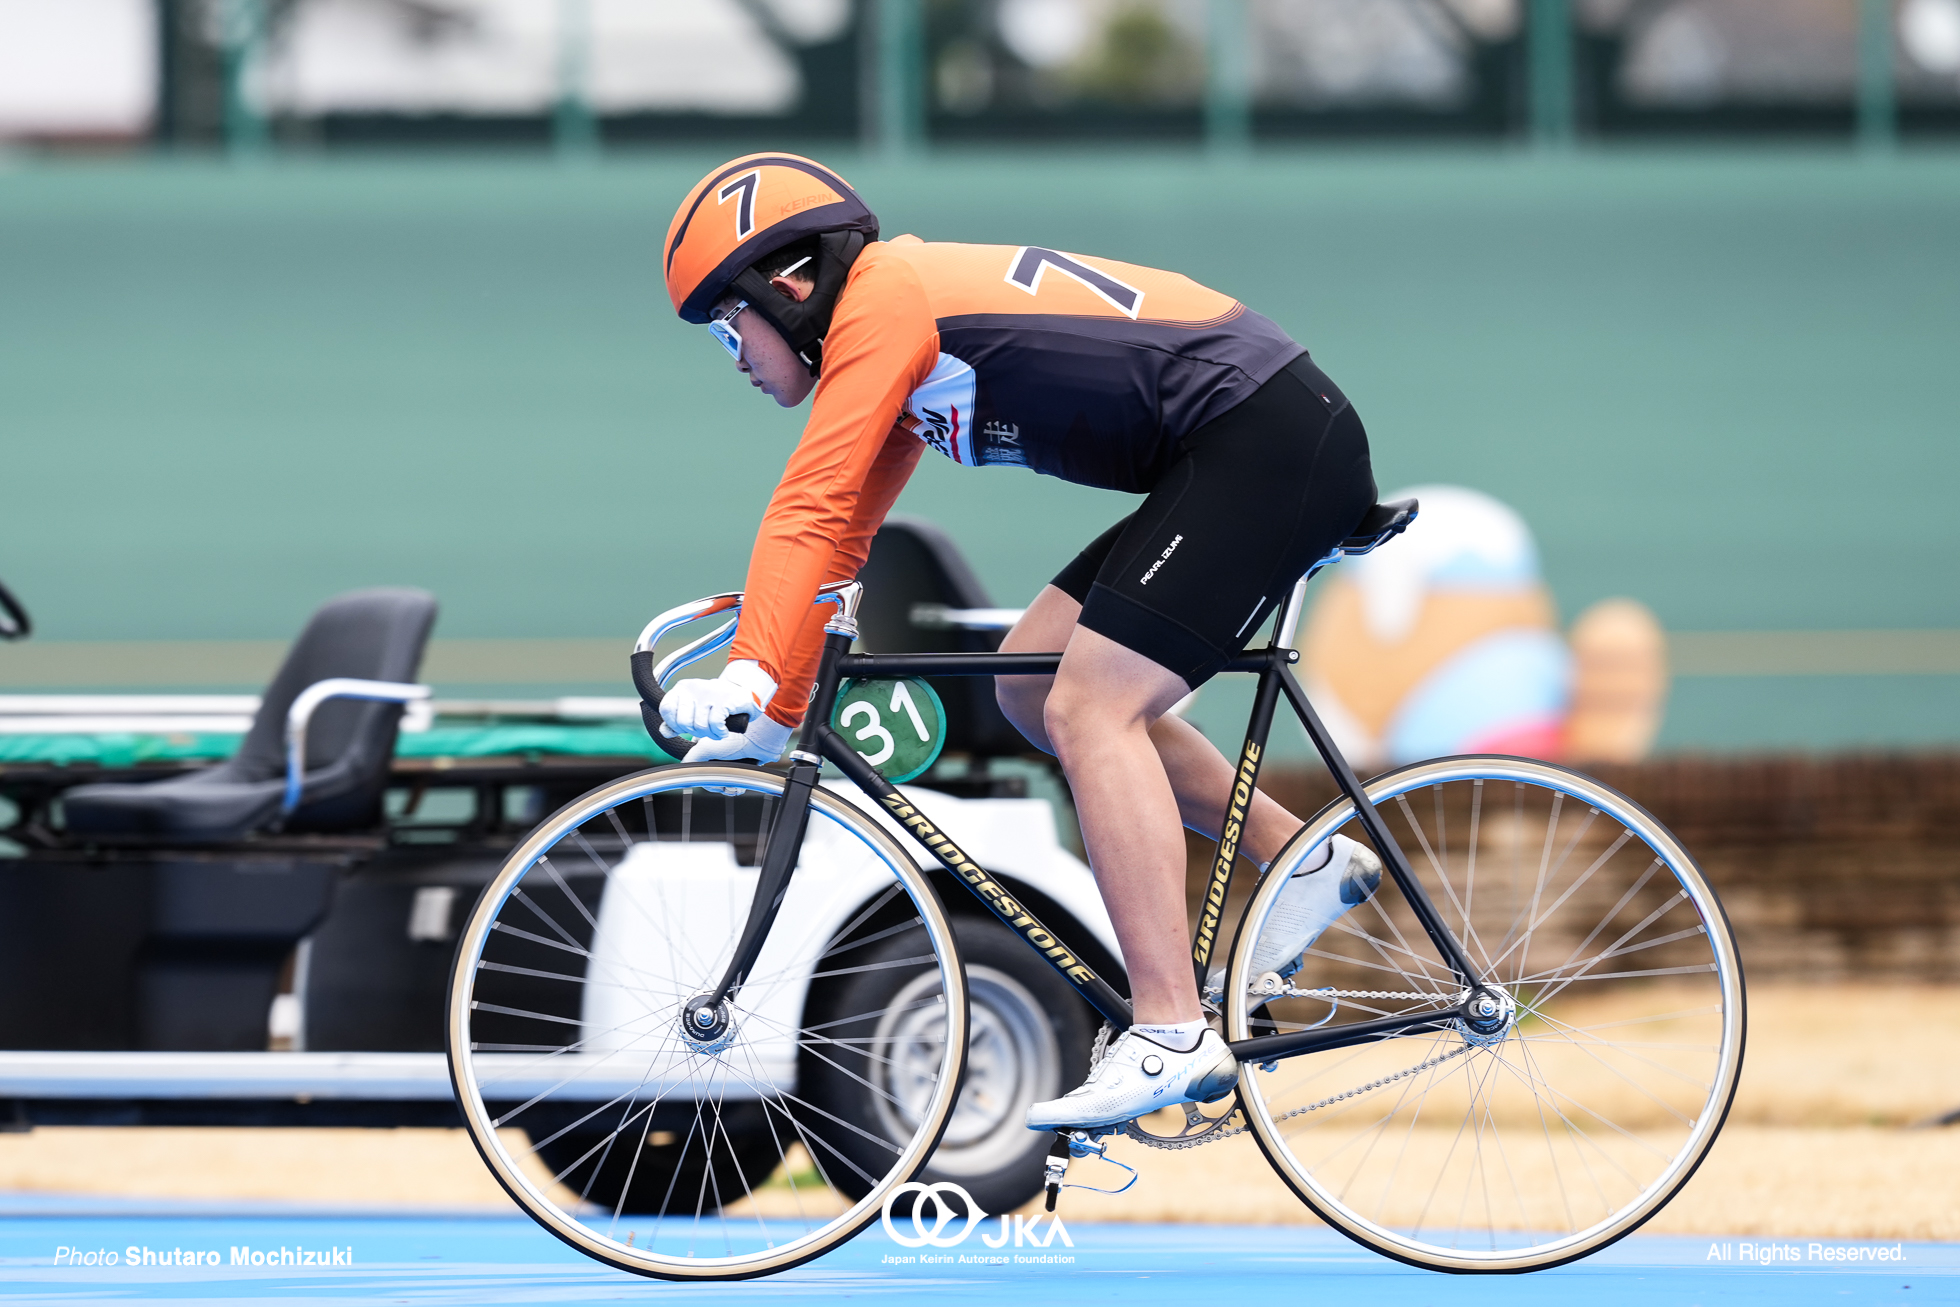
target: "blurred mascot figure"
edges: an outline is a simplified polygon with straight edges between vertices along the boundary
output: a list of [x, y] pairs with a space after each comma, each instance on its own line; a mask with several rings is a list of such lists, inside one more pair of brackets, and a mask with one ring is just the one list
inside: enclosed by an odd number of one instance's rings
[[1382, 498], [1419, 498], [1420, 516], [1403, 538], [1329, 571], [1310, 612], [1303, 647], [1309, 693], [1345, 752], [1358, 766], [1396, 765], [1449, 754], [1499, 753], [1569, 761], [1634, 761], [1646, 755], [1659, 728], [1668, 682], [1664, 635], [1652, 612], [1633, 600], [1611, 599], [1592, 606], [1575, 622], [1569, 643], [1560, 635], [1553, 601], [1541, 578], [1537, 547], [1519, 514], [1489, 495], [1455, 486], [1417, 486]]

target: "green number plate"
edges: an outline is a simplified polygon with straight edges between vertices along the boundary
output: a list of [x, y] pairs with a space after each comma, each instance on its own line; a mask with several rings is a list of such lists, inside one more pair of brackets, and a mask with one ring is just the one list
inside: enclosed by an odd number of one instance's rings
[[945, 712], [937, 693], [923, 679], [907, 678], [848, 681], [836, 702], [831, 725], [856, 752], [891, 783], [904, 783], [926, 772], [937, 759], [945, 744]]

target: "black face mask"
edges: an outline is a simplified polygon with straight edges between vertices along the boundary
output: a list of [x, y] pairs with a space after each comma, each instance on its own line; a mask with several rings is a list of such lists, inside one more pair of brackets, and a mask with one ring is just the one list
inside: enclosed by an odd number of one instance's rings
[[730, 283], [730, 290], [748, 301], [750, 309], [758, 313], [776, 329], [804, 363], [813, 377], [820, 374], [823, 338], [827, 335], [835, 306], [850, 269], [868, 239], [876, 239], [856, 230], [820, 234], [813, 292], [800, 302], [787, 299], [771, 286], [769, 279], [752, 267], [743, 270]]

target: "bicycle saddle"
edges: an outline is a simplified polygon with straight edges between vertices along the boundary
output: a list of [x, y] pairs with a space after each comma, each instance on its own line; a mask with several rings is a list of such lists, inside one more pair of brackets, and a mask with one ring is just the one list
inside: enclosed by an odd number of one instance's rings
[[1420, 501], [1409, 499], [1387, 503], [1377, 503], [1366, 512], [1352, 534], [1342, 541], [1339, 547], [1341, 554], [1354, 555], [1367, 553], [1402, 532], [1417, 518]]

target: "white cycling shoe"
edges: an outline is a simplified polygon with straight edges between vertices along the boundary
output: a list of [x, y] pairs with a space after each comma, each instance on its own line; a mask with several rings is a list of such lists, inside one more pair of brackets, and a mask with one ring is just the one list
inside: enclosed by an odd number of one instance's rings
[[1220, 1036], [1208, 1028], [1190, 1052], [1178, 1052], [1130, 1030], [1122, 1033], [1080, 1087], [1057, 1099], [1032, 1104], [1024, 1121], [1030, 1130], [1055, 1131], [1111, 1127], [1166, 1107], [1193, 1102], [1212, 1102], [1224, 1097], [1237, 1084], [1238, 1064]]
[[1367, 901], [1378, 889], [1384, 867], [1371, 847], [1335, 834], [1328, 862], [1315, 871], [1295, 873], [1283, 888], [1255, 946], [1248, 971], [1254, 978], [1272, 971], [1289, 978], [1298, 969], [1305, 951], [1337, 920], [1351, 908]]

